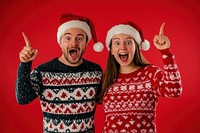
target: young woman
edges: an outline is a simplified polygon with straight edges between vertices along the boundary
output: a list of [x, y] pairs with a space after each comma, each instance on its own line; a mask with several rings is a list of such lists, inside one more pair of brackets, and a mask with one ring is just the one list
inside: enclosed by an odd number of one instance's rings
[[144, 50], [148, 50], [150, 46], [148, 41], [144, 40], [141, 29], [133, 22], [126, 23], [113, 26], [108, 32], [106, 38], [106, 45], [109, 52], [104, 78], [103, 85], [103, 90], [101, 96], [101, 100], [104, 110], [106, 118], [105, 124], [103, 130], [104, 133], [156, 133], [155, 116], [155, 112], [159, 97], [161, 96], [171, 98], [175, 98], [180, 96], [182, 91], [180, 75], [176, 64], [174, 58], [173, 54], [171, 54], [169, 50], [170, 46], [170, 40], [163, 33], [165, 22], [161, 26], [159, 35], [156, 35], [153, 40], [155, 46], [161, 53], [163, 60], [164, 66], [163, 70], [154, 65], [148, 63], [141, 54], [140, 49]]

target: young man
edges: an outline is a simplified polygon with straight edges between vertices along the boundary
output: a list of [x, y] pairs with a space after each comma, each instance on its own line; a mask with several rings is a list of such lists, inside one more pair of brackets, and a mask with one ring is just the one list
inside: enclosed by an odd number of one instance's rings
[[34, 60], [37, 55], [38, 51], [31, 46], [27, 36], [23, 33], [26, 45], [19, 54], [20, 62], [18, 70], [18, 75], [16, 87], [16, 94], [17, 100], [19, 104], [27, 104], [31, 102], [39, 96], [40, 98], [40, 102], [43, 113], [43, 118], [44, 132], [49, 133], [60, 132], [58, 133], [68, 132], [72, 133], [83, 132], [94, 133], [94, 116], [96, 95], [100, 92], [101, 87], [102, 71], [101, 67], [99, 65], [81, 58], [86, 49], [87, 43], [93, 38], [94, 42], [97, 42], [96, 34], [95, 33], [93, 24], [91, 20], [87, 18], [69, 13], [61, 15], [60, 22], [61, 24], [58, 29], [57, 36], [57, 40], [60, 46], [62, 51], [62, 55], [58, 58], [56, 58], [37, 67], [31, 72], [32, 61]]

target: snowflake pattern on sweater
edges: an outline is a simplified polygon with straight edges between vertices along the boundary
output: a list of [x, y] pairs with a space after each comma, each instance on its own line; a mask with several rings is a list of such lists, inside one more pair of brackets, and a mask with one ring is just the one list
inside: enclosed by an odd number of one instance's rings
[[103, 130], [103, 133], [156, 133], [155, 118], [155, 112], [158, 101], [158, 97], [162, 96], [170, 98], [175, 98], [180, 96], [182, 91], [180, 74], [177, 66], [174, 60], [174, 56], [170, 53], [168, 49], [161, 51], [163, 59], [164, 65], [164, 71], [154, 65], [150, 65], [142, 67], [135, 71], [131, 73], [127, 74], [119, 74], [118, 77], [110, 87], [103, 100], [103, 106], [105, 114], [106, 120]]
[[94, 63], [84, 60], [82, 64], [77, 67], [73, 67], [67, 66], [62, 63], [56, 58], [51, 61], [41, 65], [36, 68], [31, 72], [31, 63], [21, 63], [18, 69], [18, 75], [16, 91], [17, 95], [17, 99], [20, 104], [25, 104], [29, 103], [39, 96], [40, 98], [40, 102], [43, 113], [43, 124], [45, 133], [66, 133], [64, 132], [73, 133], [82, 133], [80, 132], [89, 133], [94, 133], [94, 121], [95, 101], [95, 97], [101, 90], [101, 86], [102, 70], [100, 66]]

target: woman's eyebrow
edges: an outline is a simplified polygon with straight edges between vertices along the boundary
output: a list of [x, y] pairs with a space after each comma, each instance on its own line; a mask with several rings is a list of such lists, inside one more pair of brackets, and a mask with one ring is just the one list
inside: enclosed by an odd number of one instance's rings
[[119, 38], [115, 37], [111, 40], [119, 40]]
[[133, 39], [133, 37], [128, 37], [125, 39]]

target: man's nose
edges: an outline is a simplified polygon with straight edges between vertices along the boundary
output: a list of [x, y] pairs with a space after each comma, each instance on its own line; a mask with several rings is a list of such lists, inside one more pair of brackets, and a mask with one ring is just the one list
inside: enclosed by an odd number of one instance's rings
[[75, 46], [79, 45], [78, 44], [77, 40], [74, 38], [72, 40], [71, 38], [70, 45]]

